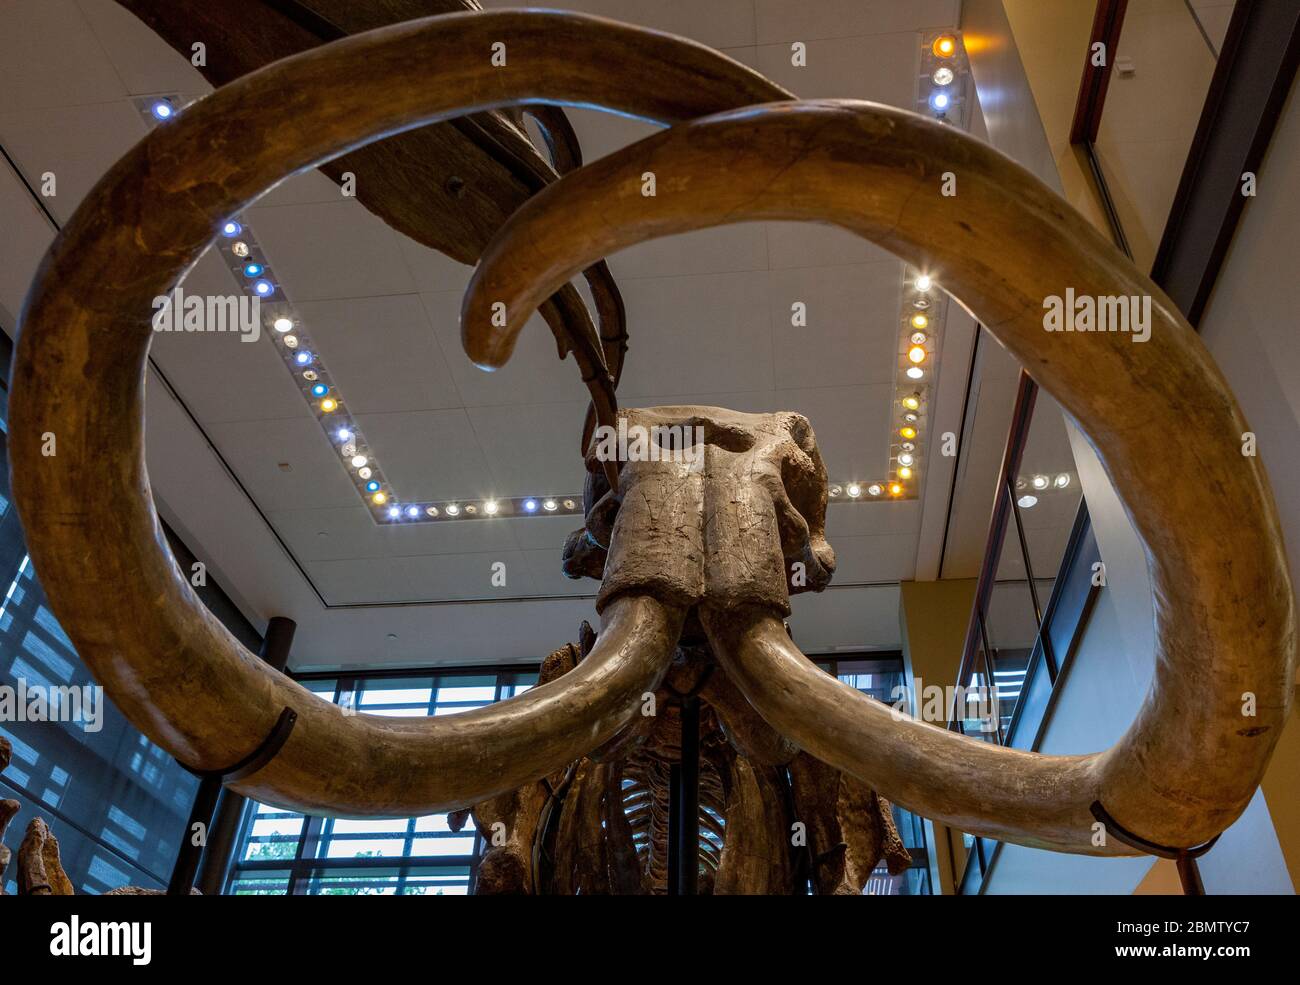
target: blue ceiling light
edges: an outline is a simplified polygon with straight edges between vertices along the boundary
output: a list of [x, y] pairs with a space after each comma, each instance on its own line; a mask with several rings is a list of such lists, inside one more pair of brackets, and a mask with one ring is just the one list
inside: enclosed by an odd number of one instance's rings
[[396, 519], [400, 517], [400, 511], [398, 507], [394, 506], [389, 508], [388, 515], [390, 519]]
[[929, 98], [929, 104], [936, 113], [943, 113], [951, 106], [951, 97], [947, 92], [941, 91], [934, 91]]
[[329, 389], [327, 385], [320, 383], [318, 383], [311, 387], [311, 392], [313, 396], [320, 397], [328, 393]]
[[154, 117], [161, 121], [169, 119], [174, 115], [175, 111], [170, 101], [163, 99], [159, 99], [152, 104], [151, 108], [151, 112]]
[[264, 272], [264, 268], [261, 264], [254, 262], [250, 262], [243, 267], [243, 272], [246, 277], [252, 278], [260, 276]]
[[522, 505], [526, 512], [536, 512], [538, 505], [536, 499], [526, 499]]
[[367, 482], [365, 487], [368, 492], [375, 492], [379, 490], [380, 484], [378, 481], [372, 480]]
[[242, 232], [242, 228], [241, 224], [231, 219], [222, 225], [221, 230], [222, 235], [228, 238], [232, 238], [238, 235]]
[[257, 280], [253, 286], [254, 290], [258, 296], [265, 297], [271, 295], [274, 291], [274, 286], [268, 280]]

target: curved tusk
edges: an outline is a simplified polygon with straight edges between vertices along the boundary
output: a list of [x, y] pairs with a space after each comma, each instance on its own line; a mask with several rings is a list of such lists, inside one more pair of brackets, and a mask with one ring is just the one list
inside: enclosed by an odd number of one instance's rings
[[[653, 689], [676, 640], [682, 615], [645, 598], [631, 598], [608, 616], [597, 650], [564, 680], [493, 707], [447, 720], [396, 721], [343, 714], [255, 659], [204, 607], [174, 562], [159, 526], [144, 462], [144, 393], [153, 298], [167, 295], [210, 244], [218, 225], [282, 179], [382, 137], [437, 120], [516, 103], [545, 101], [588, 106], [606, 103], [651, 120], [679, 119], [785, 94], [745, 67], [698, 44], [592, 17], [542, 12], [474, 12], [405, 23], [340, 40], [267, 66], [203, 98], [137, 144], [91, 191], [44, 259], [25, 305], [14, 366], [9, 434], [15, 499], [53, 611], [94, 675], [130, 721], [168, 752], [198, 770], [220, 769], [242, 760], [289, 706], [299, 714], [289, 741], [267, 767], [231, 787], [270, 803], [303, 811], [361, 815], [424, 813], [472, 804], [554, 769], [608, 740], [637, 711], [640, 694]], [[509, 68], [492, 65], [493, 45], [506, 44]], [[56, 434], [58, 455], [42, 455], [43, 435]], [[595, 43], [603, 57], [581, 57]]]
[[[1129, 731], [1111, 750], [1088, 757], [1036, 757], [952, 735], [891, 729], [844, 684], [793, 675], [798, 667], [766, 641], [765, 658], [784, 676], [762, 683], [746, 677], [756, 707], [813, 753], [876, 787], [883, 795], [973, 832], [1076, 852], [1116, 851], [1092, 846], [1090, 804], [1098, 799], [1121, 826], [1156, 844], [1190, 848], [1218, 834], [1241, 813], [1257, 786], [1290, 707], [1295, 665], [1295, 611], [1278, 516], [1261, 460], [1240, 454], [1241, 435], [1250, 429], [1211, 356], [1165, 295], [1076, 212], [1024, 169], [976, 139], [910, 113], [859, 101], [826, 101], [757, 106], [675, 126], [571, 173], [523, 204], [486, 249], [463, 305], [463, 336], [487, 359], [508, 353], [533, 304], [597, 258], [655, 237], [743, 220], [801, 220], [835, 224], [862, 235], [930, 274], [974, 313], [1088, 435], [1146, 548], [1154, 591], [1157, 643], [1152, 691]], [[1076, 295], [1151, 297], [1150, 337], [1139, 345], [1126, 334], [1045, 332], [1045, 300]], [[927, 756], [906, 756], [911, 778], [906, 785], [870, 751], [871, 744], [923, 735]], [[510, 324], [495, 329], [483, 316], [488, 298], [506, 303]], [[727, 642], [739, 670], [758, 658], [744, 648], [760, 641], [736, 638]], [[839, 700], [860, 717], [818, 722]], [[781, 689], [788, 685], [827, 703], [802, 707]], [[960, 196], [939, 195], [942, 174], [959, 176]], [[656, 196], [641, 196], [641, 175], [651, 169], [658, 175]], [[573, 224], [574, 215], [600, 216], [600, 223]], [[1018, 823], [1017, 803], [1038, 804]], [[1255, 717], [1242, 715], [1248, 695], [1256, 701]], [[969, 795], [945, 807], [950, 788]], [[988, 775], [958, 775], [974, 762]], [[1045, 806], [1049, 797], [1062, 797], [1060, 812]]]

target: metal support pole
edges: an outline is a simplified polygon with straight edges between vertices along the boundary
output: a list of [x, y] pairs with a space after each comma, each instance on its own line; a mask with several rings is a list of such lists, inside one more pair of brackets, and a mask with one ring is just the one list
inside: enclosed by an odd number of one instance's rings
[[679, 794], [676, 805], [677, 851], [677, 867], [669, 872], [676, 877], [676, 895], [696, 895], [698, 891], [699, 857], [699, 723], [700, 719], [699, 698], [692, 696], [681, 699], [681, 750], [679, 776]]
[[[207, 823], [206, 849], [196, 845], [187, 881], [184, 873], [174, 870], [172, 881], [183, 895], [192, 884], [197, 870], [198, 887], [204, 895], [218, 895], [223, 891], [226, 876], [235, 847], [246, 798], [222, 787], [220, 780], [215, 781], [219, 798], [207, 806], [207, 813], [196, 817], [208, 778], [203, 778], [183, 845], [177, 860], [177, 870], [192, 838], [194, 823]], [[276, 616], [269, 621], [259, 653], [260, 658], [274, 669], [283, 672], [287, 664], [297, 623], [288, 617]], [[182, 883], [177, 884], [178, 875]]]

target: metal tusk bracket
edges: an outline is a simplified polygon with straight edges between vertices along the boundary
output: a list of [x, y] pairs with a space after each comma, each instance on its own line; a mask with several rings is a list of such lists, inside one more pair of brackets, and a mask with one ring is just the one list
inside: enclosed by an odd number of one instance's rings
[[[227, 768], [214, 770], [196, 770], [177, 760], [178, 765], [191, 774], [200, 778], [200, 784], [194, 800], [180, 850], [169, 881], [167, 895], [190, 895], [218, 799], [225, 784], [245, 778], [265, 767], [285, 745], [299, 716], [292, 708], [285, 707], [270, 731], [259, 745], [245, 757]], [[205, 839], [196, 843], [193, 836], [197, 825], [202, 825]]]
[[203, 779], [219, 779], [223, 784], [243, 779], [265, 767], [278, 753], [286, 743], [298, 717], [296, 711], [286, 706], [282, 711], [273, 727], [257, 748], [233, 765], [224, 769], [208, 770], [197, 770], [177, 761], [180, 766], [188, 772]]
[[1221, 837], [1220, 833], [1201, 845], [1190, 848], [1173, 848], [1157, 844], [1144, 839], [1121, 826], [1097, 799], [1090, 805], [1090, 812], [1104, 827], [1107, 833], [1123, 844], [1148, 854], [1175, 861], [1185, 894], [1190, 895], [1206, 895], [1195, 861], [1208, 852]]

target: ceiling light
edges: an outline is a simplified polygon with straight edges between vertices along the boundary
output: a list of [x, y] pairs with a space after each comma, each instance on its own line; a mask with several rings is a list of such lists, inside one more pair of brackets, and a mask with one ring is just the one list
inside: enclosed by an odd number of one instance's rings
[[904, 421], [915, 424], [919, 419], [919, 415], [913, 412], [909, 412], [903, 415]]
[[372, 495], [372, 502], [378, 505], [382, 505], [387, 502], [387, 497], [385, 493], [379, 490]]
[[947, 110], [951, 104], [951, 99], [947, 92], [941, 90], [933, 92], [929, 98], [929, 103], [932, 109], [937, 113], [941, 113]]
[[151, 108], [152, 115], [159, 120], [165, 120], [171, 118], [174, 114], [175, 110], [169, 101], [165, 99], [161, 99], [154, 102]]
[[262, 265], [255, 262], [251, 262], [244, 265], [243, 272], [245, 276], [251, 278], [260, 276], [265, 269]]
[[1017, 505], [1024, 509], [1032, 508], [1038, 501], [1037, 497], [1027, 494], [1020, 497], [1017, 501]]
[[909, 410], [915, 411], [915, 410], [919, 409], [920, 399], [919, 394], [913, 394], [903, 398], [902, 402], [903, 406]]
[[350, 441], [353, 437], [353, 432], [346, 428], [340, 428], [336, 433], [337, 439], [344, 442]]
[[409, 506], [406, 511], [407, 516], [411, 518], [417, 518], [420, 514], [420, 509], [416, 506]]
[[927, 351], [921, 346], [917, 345], [909, 349], [908, 354], [908, 360], [914, 364], [920, 364], [927, 358]]
[[874, 497], [880, 495], [883, 490], [881, 485], [877, 483], [874, 483], [869, 486], [867, 490], [869, 494]]
[[836, 499], [843, 491], [840, 485], [836, 484], [829, 487], [829, 496]]
[[436, 517], [439, 515], [439, 511], [436, 506], [430, 505], [425, 510], [426, 514], [430, 517]]
[[862, 490], [861, 486], [856, 483], [852, 483], [847, 486], [847, 493], [849, 497], [854, 498], [860, 497]]
[[287, 333], [293, 328], [294, 322], [290, 318], [282, 316], [276, 319], [273, 324], [274, 329], [278, 332], [283, 333]]
[[460, 512], [460, 507], [454, 503], [450, 503], [445, 508], [445, 512], [450, 516], [457, 516]]
[[914, 380], [918, 380], [924, 378], [924, 372], [920, 367], [912, 366], [907, 369], [906, 372], [907, 377]]
[[932, 278], [927, 275], [919, 275], [914, 284], [916, 290], [923, 293], [928, 292], [932, 285]]
[[312, 396], [321, 397], [328, 393], [328, 386], [322, 383], [317, 383], [311, 387]]
[[945, 66], [941, 66], [933, 73], [932, 78], [935, 83], [940, 86], [946, 86], [950, 84], [954, 81], [955, 76], [951, 68]]
[[326, 413], [333, 413], [338, 407], [338, 402], [333, 398], [328, 397], [320, 401], [319, 408]]
[[914, 450], [915, 447], [913, 443], [909, 441], [904, 441], [901, 445], [902, 450], [906, 452], [910, 452]]
[[543, 506], [546, 511], [554, 511], [559, 507], [556, 501], [552, 499], [548, 499], [544, 501]]
[[1062, 473], [1057, 475], [1053, 483], [1056, 488], [1060, 489], [1068, 487], [1072, 479], [1068, 473]]
[[890, 494], [896, 496], [901, 495], [903, 488], [900, 483], [892, 483], [889, 488]]
[[913, 307], [919, 310], [925, 310], [930, 306], [930, 302], [928, 298], [922, 297], [917, 297], [912, 300]]
[[494, 515], [498, 512], [499, 504], [494, 500], [488, 500], [483, 503], [484, 512], [489, 515]]
[[365, 485], [367, 492], [373, 493], [379, 491], [380, 485], [378, 481], [372, 480]]
[[911, 478], [912, 474], [912, 469], [905, 466], [898, 468], [897, 473], [898, 477], [905, 480]]
[[390, 509], [387, 512], [388, 517], [392, 519], [396, 519], [400, 517], [400, 511], [396, 506], [388, 508]]
[[917, 434], [916, 428], [909, 426], [905, 426], [900, 429], [900, 435], [906, 439], [914, 439]]
[[528, 498], [523, 503], [523, 509], [527, 512], [535, 512], [538, 505], [536, 499]]
[[255, 282], [253, 288], [256, 294], [261, 297], [266, 297], [271, 295], [274, 291], [274, 286], [268, 281], [263, 279]]
[[914, 456], [909, 453], [905, 452], [898, 455], [898, 460], [901, 465], [906, 466], [912, 465], [914, 461]]
[[916, 329], [925, 329], [928, 325], [928, 319], [926, 315], [918, 312], [911, 317], [911, 326]]
[[917, 331], [910, 336], [910, 340], [913, 345], [923, 345], [927, 339], [925, 332]]
[[288, 334], [283, 336], [283, 341], [286, 347], [292, 349], [297, 348], [299, 341], [296, 335]]
[[352, 466], [359, 469], [367, 464], [367, 460], [366, 456], [357, 454], [353, 456], [351, 459]]
[[295, 356], [295, 360], [298, 364], [303, 365], [311, 363], [313, 357], [311, 353], [305, 350], [298, 352]]
[[358, 470], [358, 474], [361, 479], [370, 479], [373, 474], [372, 469], [368, 467], [363, 467]]
[[318, 378], [318, 373], [314, 370], [309, 369], [302, 372], [303, 379], [309, 382], [315, 382]]
[[242, 230], [242, 226], [236, 221], [230, 220], [222, 225], [221, 230], [222, 235], [229, 238], [239, 235]]
[[952, 57], [955, 53], [956, 49], [956, 41], [954, 37], [950, 35], [942, 35], [935, 39], [932, 45], [932, 51], [937, 57], [944, 58]]
[[574, 509], [576, 505], [574, 500], [570, 499], [565, 499], [562, 504], [564, 508], [570, 510]]
[[231, 249], [233, 255], [240, 258], [245, 258], [249, 256], [250, 250], [246, 242], [241, 241], [237, 241], [232, 244]]
[[470, 504], [465, 507], [465, 513], [472, 515], [477, 513], [477, 508], [474, 504]]
[[1033, 488], [1037, 490], [1043, 490], [1049, 487], [1050, 481], [1046, 475], [1034, 475], [1031, 481]]

